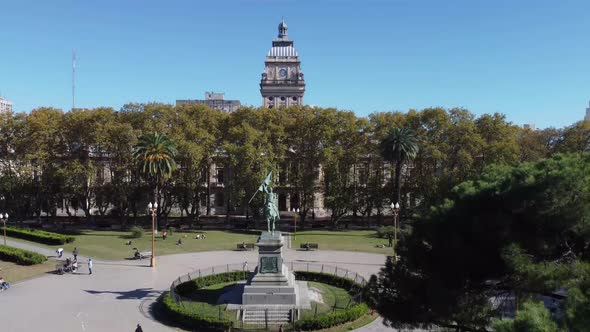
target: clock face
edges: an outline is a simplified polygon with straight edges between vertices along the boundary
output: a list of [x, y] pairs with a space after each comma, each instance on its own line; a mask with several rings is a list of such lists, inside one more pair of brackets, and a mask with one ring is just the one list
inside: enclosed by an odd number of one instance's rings
[[285, 68], [281, 68], [279, 71], [279, 77], [282, 78], [286, 78], [287, 76], [287, 70]]

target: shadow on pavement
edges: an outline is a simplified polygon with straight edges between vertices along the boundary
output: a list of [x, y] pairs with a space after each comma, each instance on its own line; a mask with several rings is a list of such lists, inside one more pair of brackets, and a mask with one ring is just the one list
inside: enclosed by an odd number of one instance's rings
[[126, 291], [107, 291], [89, 290], [85, 290], [87, 293], [95, 295], [100, 294], [118, 294], [117, 299], [125, 300], [134, 299], [143, 299], [145, 298], [158, 296], [162, 293], [151, 288], [138, 288], [138, 289]]

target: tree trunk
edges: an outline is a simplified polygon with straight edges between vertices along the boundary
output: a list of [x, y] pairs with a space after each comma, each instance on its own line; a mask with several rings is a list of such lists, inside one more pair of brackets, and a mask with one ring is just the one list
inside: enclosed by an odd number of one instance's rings
[[210, 198], [211, 194], [210, 183], [210, 166], [207, 162], [205, 173], [206, 171], [206, 184], [207, 182], [206, 191], [206, 215], [209, 216], [210, 216], [211, 212], [211, 205]]
[[159, 191], [160, 191], [159, 185], [159, 181], [157, 179], [156, 181], [154, 193], [154, 200], [158, 205], [156, 211], [156, 229], [158, 230], [160, 229], [159, 224], [159, 218], [161, 207]]
[[399, 203], [401, 206], [401, 183], [400, 185], [401, 179], [401, 173], [403, 161], [401, 159], [401, 151], [398, 149], [396, 164], [395, 168], [396, 168], [395, 180], [395, 184], [396, 202], [393, 203]]

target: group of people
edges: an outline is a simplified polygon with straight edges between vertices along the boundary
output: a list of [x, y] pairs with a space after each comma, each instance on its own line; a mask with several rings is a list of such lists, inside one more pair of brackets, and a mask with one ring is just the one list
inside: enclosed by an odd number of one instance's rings
[[[78, 248], [77, 247], [73, 249], [72, 255], [73, 253], [73, 259], [67, 258], [66, 259], [64, 263], [63, 268], [59, 272], [70, 272], [74, 273], [78, 271], [78, 259], [77, 259], [79, 252]], [[92, 273], [93, 263], [91, 258], [88, 258], [87, 264], [89, 273], [87, 274], [91, 275]], [[56, 251], [59, 259], [63, 256], [63, 248], [58, 248]]]

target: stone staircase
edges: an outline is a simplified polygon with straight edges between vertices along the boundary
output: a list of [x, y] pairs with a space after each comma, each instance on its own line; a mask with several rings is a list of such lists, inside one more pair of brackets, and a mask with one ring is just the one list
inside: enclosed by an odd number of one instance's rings
[[292, 322], [291, 321], [292, 314], [291, 316], [292, 308], [271, 307], [266, 309], [261, 308], [257, 308], [243, 309], [243, 313], [242, 317], [244, 324], [265, 324], [266, 321], [269, 324], [280, 324]]

